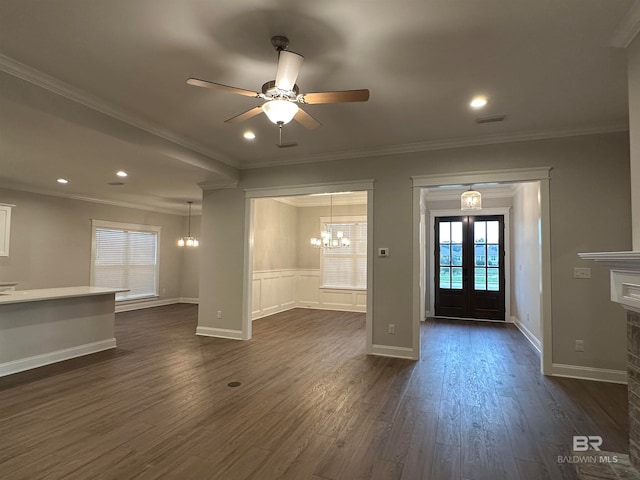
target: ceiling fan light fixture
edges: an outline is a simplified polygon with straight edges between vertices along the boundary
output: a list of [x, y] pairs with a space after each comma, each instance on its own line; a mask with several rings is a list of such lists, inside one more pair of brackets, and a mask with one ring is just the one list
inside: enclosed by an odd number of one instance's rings
[[262, 104], [262, 109], [269, 119], [269, 120], [275, 124], [288, 124], [294, 117], [299, 109], [295, 103], [285, 100], [271, 100]]

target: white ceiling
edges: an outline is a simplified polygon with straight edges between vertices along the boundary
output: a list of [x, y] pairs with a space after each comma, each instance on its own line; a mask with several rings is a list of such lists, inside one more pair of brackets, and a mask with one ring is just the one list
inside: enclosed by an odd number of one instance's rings
[[[0, 184], [181, 212], [187, 199], [200, 199], [198, 183], [227, 182], [238, 176], [237, 168], [348, 157], [381, 152], [429, 150], [443, 145], [468, 144], [627, 129], [628, 118], [625, 51], [608, 46], [636, 2], [632, 0], [363, 0], [346, 2], [342, 0], [249, 0], [230, 2], [195, 0], [55, 0], [0, 0]], [[240, 125], [225, 125], [224, 120], [261, 103], [256, 99], [185, 85], [185, 79], [192, 76], [253, 90], [274, 77], [277, 58], [269, 39], [278, 33], [290, 37], [290, 49], [306, 56], [298, 82], [302, 92], [370, 88], [372, 98], [366, 103], [305, 106], [324, 126], [311, 132], [292, 121], [284, 130], [285, 140], [299, 143], [295, 148], [277, 149], [277, 128], [262, 114]], [[487, 95], [490, 104], [479, 114], [468, 107], [468, 102], [476, 94]], [[480, 125], [474, 122], [477, 115], [507, 114], [506, 122]], [[132, 173], [123, 187], [108, 187], [119, 167]], [[254, 130], [258, 139], [249, 143], [240, 136], [245, 129]], [[64, 188], [54, 182], [59, 175], [72, 180]]]

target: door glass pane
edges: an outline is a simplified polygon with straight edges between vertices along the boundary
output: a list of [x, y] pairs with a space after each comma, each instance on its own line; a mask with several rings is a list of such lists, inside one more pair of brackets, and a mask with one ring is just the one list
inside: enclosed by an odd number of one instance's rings
[[440, 270], [440, 283], [439, 287], [442, 289], [447, 289], [451, 288], [450, 279], [451, 274], [450, 273], [450, 268], [448, 267], [441, 267]]
[[474, 222], [474, 243], [486, 243], [486, 223], [488, 222], [480, 222], [476, 221], [478, 222]]
[[487, 232], [486, 243], [495, 243], [495, 244], [499, 243], [499, 221], [488, 221], [487, 224]]
[[499, 275], [499, 268], [487, 268], [487, 290], [492, 291], [499, 291], [500, 282]]
[[463, 239], [462, 230], [463, 223], [461, 222], [451, 222], [451, 239], [452, 243], [462, 243], [462, 237]]
[[462, 277], [463, 273], [463, 269], [458, 267], [458, 268], [453, 267], [452, 270], [451, 288], [461, 290], [463, 285], [463, 279]]
[[474, 265], [477, 267], [482, 267], [486, 266], [486, 246], [482, 244], [474, 246]]
[[499, 267], [499, 245], [487, 245], [487, 266], [492, 267]]
[[475, 268], [474, 275], [474, 286], [475, 290], [486, 290], [486, 268]]
[[451, 246], [447, 244], [443, 245], [442, 243], [440, 246], [440, 265], [443, 266], [449, 266], [451, 262]]
[[442, 243], [450, 243], [450, 222], [443, 222], [439, 224], [439, 242]]
[[462, 245], [460, 244], [454, 244], [450, 247], [452, 248], [451, 257], [451, 265], [456, 266], [462, 266]]

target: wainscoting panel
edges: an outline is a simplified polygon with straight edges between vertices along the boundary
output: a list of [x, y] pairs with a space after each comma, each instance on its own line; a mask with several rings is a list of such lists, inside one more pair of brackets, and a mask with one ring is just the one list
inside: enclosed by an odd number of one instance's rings
[[297, 272], [297, 280], [296, 299], [298, 303], [310, 307], [317, 307], [320, 303], [319, 296], [320, 292], [319, 288], [320, 284], [320, 271], [316, 271], [302, 270]]
[[253, 272], [252, 315], [252, 320], [298, 307], [305, 308], [360, 312], [366, 312], [366, 291], [341, 289], [324, 289], [320, 287], [321, 279], [319, 270], [292, 269], [284, 270], [258, 271]]

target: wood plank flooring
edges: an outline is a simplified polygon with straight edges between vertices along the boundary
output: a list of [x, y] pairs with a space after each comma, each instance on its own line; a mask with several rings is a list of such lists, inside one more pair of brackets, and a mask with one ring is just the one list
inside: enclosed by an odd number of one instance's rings
[[[498, 480], [577, 479], [573, 466], [557, 463], [557, 456], [569, 454], [573, 434], [604, 436], [603, 450], [627, 453], [626, 386], [540, 376], [538, 354], [512, 325], [455, 321], [427, 321], [422, 327], [422, 360], [417, 362], [365, 355], [365, 315], [296, 309], [255, 321], [253, 341], [244, 342], [195, 336], [197, 306], [175, 305], [116, 315], [117, 349], [6, 377], [0, 379], [0, 479], [209, 479], [213, 480], [274, 479]], [[226, 385], [234, 380], [242, 383], [234, 389]]]

